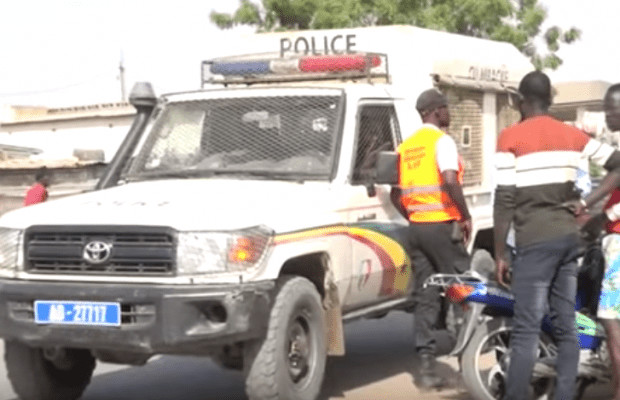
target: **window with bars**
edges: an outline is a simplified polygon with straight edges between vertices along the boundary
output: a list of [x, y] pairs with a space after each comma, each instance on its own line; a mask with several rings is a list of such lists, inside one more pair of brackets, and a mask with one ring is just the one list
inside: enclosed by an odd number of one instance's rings
[[496, 96], [497, 124], [497, 134], [499, 135], [503, 129], [520, 121], [521, 117], [517, 105], [518, 100], [511, 93], [498, 93]]
[[382, 151], [391, 151], [395, 150], [395, 138], [399, 135], [397, 119], [393, 105], [362, 105], [359, 111], [359, 114], [356, 144], [356, 154], [352, 177], [352, 184], [359, 184], [367, 183], [371, 178], [375, 168], [378, 153]]
[[483, 91], [457, 87], [441, 87], [440, 89], [445, 93], [448, 99], [448, 105], [451, 117], [450, 125], [448, 132], [457, 144], [459, 154], [463, 159], [465, 168], [464, 179], [464, 186], [473, 186], [482, 184], [483, 174], [483, 128], [482, 124], [483, 106]]
[[196, 176], [216, 174], [233, 174], [296, 179], [300, 177], [326, 179], [331, 176], [339, 132], [342, 96], [305, 95], [226, 98], [177, 102], [166, 105], [152, 126], [147, 138], [129, 172], [127, 178], [134, 179], [163, 176]]

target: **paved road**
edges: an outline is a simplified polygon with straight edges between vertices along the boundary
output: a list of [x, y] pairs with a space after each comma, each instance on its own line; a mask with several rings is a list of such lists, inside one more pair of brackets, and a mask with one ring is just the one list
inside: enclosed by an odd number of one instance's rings
[[[414, 351], [410, 339], [412, 334], [411, 315], [395, 312], [380, 320], [357, 321], [346, 325], [347, 355], [341, 358], [334, 358], [329, 361], [322, 400], [378, 400], [382, 399], [399, 400], [421, 399], [428, 400], [466, 400], [470, 398], [459, 383], [459, 377], [454, 359], [441, 357], [440, 370], [442, 375], [451, 381], [453, 389], [423, 394], [413, 385], [409, 371], [413, 366], [411, 361]], [[245, 400], [241, 373], [222, 370], [205, 358], [163, 356], [152, 360], [144, 366], [131, 368], [107, 364], [98, 364], [92, 382], [81, 400]], [[0, 363], [0, 400], [16, 400], [6, 376], [5, 363]], [[587, 390], [586, 399], [601, 400], [610, 398], [609, 388], [600, 386]], [[0, 345], [0, 357], [4, 348]]]

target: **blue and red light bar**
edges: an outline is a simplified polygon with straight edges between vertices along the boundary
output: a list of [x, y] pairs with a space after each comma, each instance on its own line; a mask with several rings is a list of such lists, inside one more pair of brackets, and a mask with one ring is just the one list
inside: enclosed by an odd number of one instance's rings
[[362, 73], [381, 65], [382, 61], [380, 55], [356, 54], [347, 54], [344, 55], [305, 56], [295, 59], [283, 59], [240, 61], [215, 61], [210, 66], [210, 73], [215, 74], [229, 76], [235, 75], [240, 76], [255, 75], [276, 74], [319, 73], [358, 72]]

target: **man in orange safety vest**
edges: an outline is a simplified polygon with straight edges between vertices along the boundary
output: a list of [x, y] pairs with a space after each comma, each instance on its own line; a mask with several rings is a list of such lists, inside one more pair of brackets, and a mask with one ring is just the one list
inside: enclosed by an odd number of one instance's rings
[[407, 239], [415, 277], [414, 308], [416, 348], [419, 359], [419, 367], [415, 374], [417, 386], [427, 389], [441, 387], [445, 383], [435, 372], [435, 358], [437, 354], [437, 331], [445, 329], [445, 309], [442, 305], [442, 299], [437, 288], [423, 288], [424, 281], [433, 273], [461, 273], [469, 269], [470, 259], [465, 247], [471, 236], [472, 222], [462, 191], [463, 167], [455, 142], [445, 131], [450, 125], [450, 115], [446, 96], [436, 89], [429, 89], [421, 94], [417, 100], [416, 107], [424, 125], [398, 147], [399, 157], [399, 188], [393, 192], [393, 200], [409, 223]]

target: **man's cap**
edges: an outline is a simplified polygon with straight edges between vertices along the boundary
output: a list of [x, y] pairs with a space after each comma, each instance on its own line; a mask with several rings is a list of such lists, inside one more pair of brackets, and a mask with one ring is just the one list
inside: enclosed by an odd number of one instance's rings
[[523, 77], [519, 85], [518, 91], [523, 98], [545, 100], [551, 103], [552, 93], [551, 81], [547, 75], [540, 71], [532, 71]]
[[434, 88], [423, 91], [419, 96], [416, 103], [416, 109], [421, 113], [433, 110], [440, 107], [449, 105], [446, 96], [442, 92], [435, 88]]

